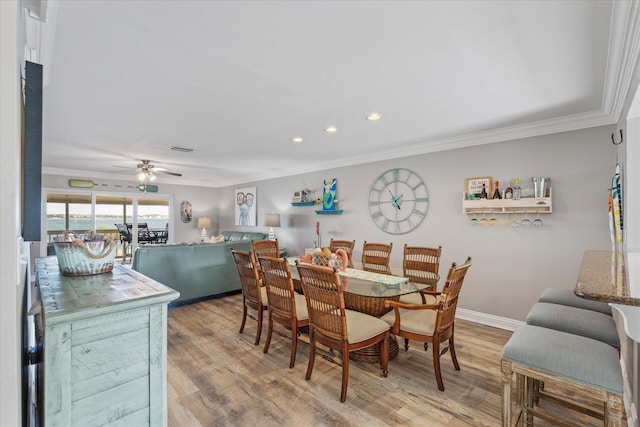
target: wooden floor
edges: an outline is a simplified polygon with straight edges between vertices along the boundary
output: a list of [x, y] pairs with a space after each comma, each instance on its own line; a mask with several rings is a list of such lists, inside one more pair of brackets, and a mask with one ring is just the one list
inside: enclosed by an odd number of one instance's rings
[[[442, 372], [445, 388], [443, 393], [437, 389], [432, 366], [431, 352], [425, 352], [421, 344], [412, 342], [408, 353], [401, 349], [398, 357], [389, 363], [389, 377], [383, 378], [378, 364], [351, 361], [348, 393], [346, 403], [340, 403], [341, 367], [317, 356], [311, 381], [304, 380], [309, 353], [307, 342], [299, 342], [295, 368], [289, 370], [290, 338], [274, 334], [268, 355], [262, 352], [266, 331], [266, 319], [260, 346], [254, 346], [257, 322], [249, 318], [243, 334], [238, 333], [242, 311], [240, 294], [227, 297], [171, 308], [168, 317], [168, 409], [169, 427], [225, 426], [500, 426], [501, 420], [500, 353], [511, 332], [460, 320], [456, 320], [456, 348], [461, 371], [454, 371], [449, 354], [442, 356]], [[575, 426], [601, 425], [597, 420], [575, 416]], [[535, 426], [547, 426], [545, 422], [536, 420]], [[289, 332], [276, 325], [277, 329], [289, 336]]]

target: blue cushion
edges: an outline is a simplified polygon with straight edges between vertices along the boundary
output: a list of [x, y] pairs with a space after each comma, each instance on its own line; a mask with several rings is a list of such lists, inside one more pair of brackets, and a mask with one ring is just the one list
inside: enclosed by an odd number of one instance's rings
[[225, 241], [250, 240], [263, 240], [267, 238], [267, 235], [263, 233], [257, 232], [233, 231], [222, 231], [221, 233], [224, 237]]
[[608, 315], [612, 315], [612, 309], [608, 303], [585, 299], [574, 294], [572, 290], [560, 288], [546, 288], [538, 301], [541, 302], [552, 303], [601, 312]]
[[548, 303], [536, 303], [528, 313], [526, 321], [527, 324], [561, 331], [594, 339], [616, 347], [620, 346], [620, 342], [615, 323], [612, 317], [599, 312], [561, 305]]
[[621, 395], [623, 391], [623, 382], [620, 364], [617, 351], [612, 347], [599, 341], [559, 331], [528, 325], [523, 325], [516, 330], [503, 349], [501, 358], [541, 370], [581, 383]]

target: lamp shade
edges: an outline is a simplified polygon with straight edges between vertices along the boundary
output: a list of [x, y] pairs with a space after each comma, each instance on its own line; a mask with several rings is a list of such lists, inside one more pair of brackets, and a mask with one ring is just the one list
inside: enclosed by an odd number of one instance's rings
[[212, 225], [211, 220], [210, 218], [206, 217], [200, 217], [199, 219], [198, 217], [197, 228], [200, 229], [204, 229], [211, 228]]
[[266, 214], [265, 226], [270, 227], [280, 227], [280, 214]]

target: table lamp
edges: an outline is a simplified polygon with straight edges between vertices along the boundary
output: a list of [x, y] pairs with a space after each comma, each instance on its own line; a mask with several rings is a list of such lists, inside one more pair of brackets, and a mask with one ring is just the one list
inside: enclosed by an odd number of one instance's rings
[[201, 239], [201, 243], [205, 241], [207, 236], [206, 229], [211, 227], [212, 226], [211, 219], [207, 217], [200, 217], [199, 219], [198, 217], [197, 227], [202, 229]]
[[265, 226], [270, 227], [268, 238], [270, 240], [276, 240], [275, 234], [273, 228], [274, 227], [280, 227], [280, 214], [275, 213], [277, 214], [266, 214]]

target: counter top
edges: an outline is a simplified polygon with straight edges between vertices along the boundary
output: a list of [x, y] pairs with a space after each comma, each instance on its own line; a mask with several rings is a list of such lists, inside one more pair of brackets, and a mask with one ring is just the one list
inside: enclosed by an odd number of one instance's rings
[[109, 311], [118, 306], [124, 306], [128, 309], [149, 304], [151, 299], [155, 303], [172, 301], [179, 297], [178, 292], [148, 277], [116, 262], [112, 272], [82, 276], [65, 276], [60, 272], [56, 256], [36, 259], [36, 281], [42, 304], [42, 313], [47, 324], [57, 323], [70, 318], [81, 318], [88, 313], [96, 313]]
[[585, 252], [583, 258], [576, 286], [574, 291], [576, 295], [588, 299], [617, 304], [635, 306], [640, 306], [640, 253], [617, 253], [610, 251], [601, 251], [591, 250]]

